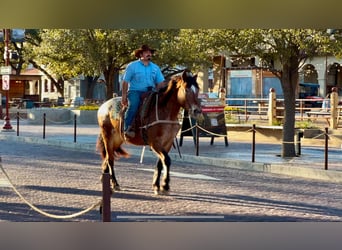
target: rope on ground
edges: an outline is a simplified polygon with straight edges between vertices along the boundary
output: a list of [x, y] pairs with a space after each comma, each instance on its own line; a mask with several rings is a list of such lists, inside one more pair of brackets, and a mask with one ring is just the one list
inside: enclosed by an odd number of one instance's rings
[[19, 197], [30, 207], [37, 212], [45, 216], [57, 219], [67, 219], [74, 218], [78, 216], [82, 215], [92, 210], [101, 205], [102, 205], [102, 199], [88, 208], [84, 209], [84, 210], [73, 214], [65, 215], [57, 215], [49, 213], [46, 212], [38, 208], [34, 205], [25, 199], [16, 188], [10, 179], [8, 175], [4, 169], [1, 162], [1, 156], [0, 159], [0, 167], [5, 176], [9, 182], [12, 188]]

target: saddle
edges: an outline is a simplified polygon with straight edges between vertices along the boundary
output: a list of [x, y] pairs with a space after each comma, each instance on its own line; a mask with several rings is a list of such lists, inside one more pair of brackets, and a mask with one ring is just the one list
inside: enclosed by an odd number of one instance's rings
[[[150, 108], [154, 106], [156, 104], [156, 100], [157, 92], [155, 91], [149, 91], [147, 92], [142, 94], [141, 99], [141, 103], [137, 113], [132, 124], [132, 129], [137, 132], [139, 132], [144, 140], [146, 141], [147, 137], [146, 133], [146, 129], [138, 129], [140, 128], [145, 125], [146, 125], [151, 122], [150, 118], [149, 117], [149, 112]], [[120, 118], [121, 131], [123, 134], [124, 122], [124, 115], [126, 111], [127, 107], [121, 107], [119, 114]]]
[[138, 112], [140, 118], [141, 126], [146, 125], [148, 121], [148, 112], [152, 106], [153, 107], [156, 103], [156, 98], [157, 92], [153, 91], [149, 91], [145, 93], [141, 96], [142, 100], [141, 105]]

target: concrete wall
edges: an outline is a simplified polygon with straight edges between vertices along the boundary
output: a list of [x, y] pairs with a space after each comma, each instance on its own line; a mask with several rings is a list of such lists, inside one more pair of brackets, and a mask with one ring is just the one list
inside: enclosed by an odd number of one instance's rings
[[27, 114], [28, 124], [43, 124], [44, 114], [45, 113], [46, 120], [46, 124], [52, 124], [56, 125], [61, 124], [70, 124], [74, 123], [75, 116], [76, 114], [76, 118], [77, 124], [97, 124], [97, 110], [76, 110], [61, 108], [62, 109], [54, 108], [39, 108], [35, 109], [28, 109]]

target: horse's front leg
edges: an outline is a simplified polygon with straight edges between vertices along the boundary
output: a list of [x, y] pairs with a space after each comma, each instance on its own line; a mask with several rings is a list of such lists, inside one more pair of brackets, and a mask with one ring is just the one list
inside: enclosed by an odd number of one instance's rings
[[160, 180], [161, 172], [163, 167], [163, 163], [162, 163], [161, 159], [158, 159], [155, 167], [153, 179], [152, 186], [153, 189], [155, 194], [158, 195], [160, 190]]
[[164, 157], [164, 161], [162, 165], [163, 165], [164, 169], [163, 180], [161, 188], [162, 193], [164, 194], [168, 194], [170, 190], [169, 181], [170, 183], [170, 171], [171, 159], [168, 154], [169, 153], [163, 152]]
[[[169, 172], [171, 163], [171, 159], [167, 153], [163, 152], [164, 153], [159, 154], [159, 159], [158, 159], [154, 174], [153, 181], [153, 187], [155, 194], [168, 194], [170, 189], [169, 185], [170, 179]], [[159, 182], [162, 170], [164, 170], [162, 182], [162, 186], [160, 188], [160, 184]]]

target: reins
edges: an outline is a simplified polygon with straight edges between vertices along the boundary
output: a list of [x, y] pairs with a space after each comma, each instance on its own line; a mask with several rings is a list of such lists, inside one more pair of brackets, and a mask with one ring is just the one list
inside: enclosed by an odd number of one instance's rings
[[157, 124], [163, 123], [166, 124], [179, 124], [179, 122], [178, 121], [166, 120], [159, 120], [158, 111], [158, 99], [159, 95], [157, 93], [156, 98], [155, 112], [156, 120], [144, 126], [142, 126], [139, 128], [146, 129], [147, 129]]

